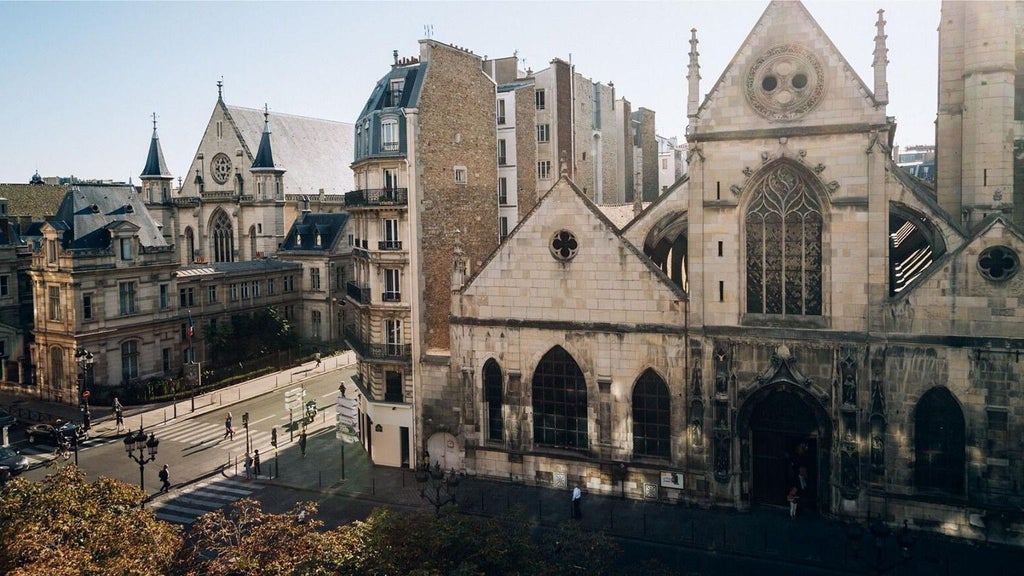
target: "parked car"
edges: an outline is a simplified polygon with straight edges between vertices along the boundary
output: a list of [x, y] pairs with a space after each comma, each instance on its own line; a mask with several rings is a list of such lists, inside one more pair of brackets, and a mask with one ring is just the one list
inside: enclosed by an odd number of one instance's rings
[[2, 408], [0, 408], [0, 428], [7, 426], [14, 426], [18, 420], [15, 417]]
[[69, 421], [58, 421], [53, 424], [36, 423], [30, 426], [25, 430], [29, 444], [46, 443], [55, 446], [61, 445], [62, 439], [70, 443], [75, 436], [80, 443], [89, 437], [84, 428]]
[[12, 474], [16, 474], [28, 469], [30, 465], [29, 459], [10, 447], [0, 447], [0, 467], [7, 468]]

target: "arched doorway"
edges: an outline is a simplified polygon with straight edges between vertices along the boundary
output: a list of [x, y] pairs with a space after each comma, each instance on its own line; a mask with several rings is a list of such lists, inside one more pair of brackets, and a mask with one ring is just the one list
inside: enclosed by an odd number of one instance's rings
[[761, 388], [746, 402], [740, 412], [739, 423], [744, 477], [748, 483], [747, 496], [751, 504], [786, 506], [786, 495], [793, 486], [800, 490], [800, 506], [803, 511], [817, 512], [827, 507], [831, 428], [827, 414], [816, 399], [804, 390], [785, 382]]

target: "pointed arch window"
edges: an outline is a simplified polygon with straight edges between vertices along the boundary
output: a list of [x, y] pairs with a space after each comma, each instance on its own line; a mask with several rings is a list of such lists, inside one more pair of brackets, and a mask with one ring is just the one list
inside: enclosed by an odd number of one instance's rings
[[185, 230], [185, 237], [186, 255], [187, 263], [191, 264], [195, 262], [195, 240], [194, 233], [191, 227], [187, 227]]
[[632, 401], [633, 431], [633, 446], [634, 456], [642, 456], [669, 459], [671, 455], [670, 439], [671, 435], [670, 425], [671, 401], [668, 388], [663, 379], [653, 369], [647, 369], [640, 377], [634, 386]]
[[233, 227], [229, 218], [221, 209], [213, 216], [212, 234], [214, 262], [232, 262], [234, 249], [233, 236]]
[[483, 370], [484, 390], [487, 407], [488, 430], [487, 437], [490, 441], [500, 442], [504, 440], [503, 419], [503, 381], [501, 369], [495, 360], [489, 359], [485, 365]]
[[768, 172], [752, 191], [754, 195], [746, 213], [747, 313], [786, 316], [820, 316], [822, 312], [822, 237], [823, 221], [821, 205], [810, 183], [801, 176], [794, 167], [783, 164]]
[[249, 233], [249, 240], [250, 258], [254, 259], [258, 257], [257, 246], [257, 235], [255, 226], [250, 226]]
[[574, 359], [563, 348], [556, 346], [544, 356], [536, 367], [532, 382], [533, 427], [535, 444], [584, 451], [589, 449], [588, 432], [587, 393], [584, 375]]
[[56, 346], [50, 349], [51, 387], [56, 390], [62, 389], [66, 385], [65, 378], [64, 353], [63, 348]]
[[935, 490], [955, 495], [963, 495], [965, 468], [965, 421], [962, 410], [948, 389], [937, 386], [928, 391], [918, 402], [914, 412], [915, 485], [918, 490]]

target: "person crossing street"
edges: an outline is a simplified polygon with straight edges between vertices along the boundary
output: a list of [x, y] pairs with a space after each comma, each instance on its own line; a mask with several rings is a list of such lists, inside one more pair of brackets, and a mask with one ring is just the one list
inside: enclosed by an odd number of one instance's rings
[[171, 486], [169, 479], [169, 472], [168, 465], [164, 464], [158, 475], [162, 485], [159, 491], [161, 493], [168, 492]]

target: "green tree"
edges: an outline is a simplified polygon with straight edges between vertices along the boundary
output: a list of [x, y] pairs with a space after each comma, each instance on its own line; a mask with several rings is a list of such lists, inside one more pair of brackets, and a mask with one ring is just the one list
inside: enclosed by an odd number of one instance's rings
[[66, 466], [38, 483], [19, 477], [0, 490], [0, 573], [12, 576], [131, 575], [161, 575], [169, 573], [182, 542], [178, 527], [157, 520], [152, 511], [141, 507], [146, 495], [138, 488], [113, 479], [101, 478], [89, 483], [81, 470], [74, 466]]

